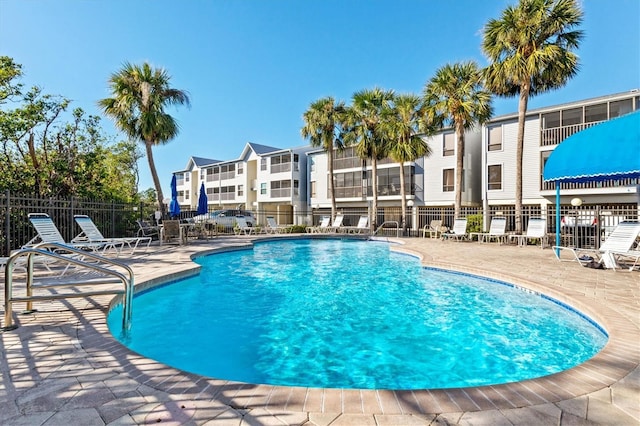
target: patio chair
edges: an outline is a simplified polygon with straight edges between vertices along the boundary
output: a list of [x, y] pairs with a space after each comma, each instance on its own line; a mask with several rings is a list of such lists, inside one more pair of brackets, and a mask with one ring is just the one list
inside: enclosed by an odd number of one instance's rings
[[255, 232], [254, 228], [248, 225], [244, 217], [239, 216], [234, 218], [235, 220], [235, 224], [233, 229], [235, 235], [249, 235]]
[[339, 232], [343, 222], [344, 216], [345, 215], [338, 213], [340, 214], [337, 214], [332, 223], [331, 226], [325, 227], [327, 228], [323, 231], [326, 232], [332, 232], [334, 233]]
[[586, 266], [595, 262], [602, 265], [607, 268], [614, 269], [621, 268], [619, 260], [624, 259], [636, 259], [630, 269], [631, 270], [639, 263], [640, 255], [636, 247], [636, 240], [640, 234], [640, 222], [636, 221], [624, 221], [619, 223], [609, 236], [602, 244], [598, 250], [590, 249], [584, 249], [573, 247], [553, 246], [554, 252], [559, 261], [567, 260], [561, 258], [561, 253], [569, 251], [573, 256], [570, 260], [577, 261], [584, 266]]
[[502, 243], [506, 242], [507, 235], [506, 232], [506, 218], [502, 216], [495, 216], [491, 221], [490, 228], [487, 233], [476, 232], [470, 233], [470, 237], [477, 236], [480, 243], [486, 242], [490, 242], [494, 239], [502, 244]]
[[448, 228], [442, 224], [443, 220], [434, 219], [427, 225], [423, 226], [422, 235], [425, 239], [428, 232], [430, 238], [439, 238], [443, 232], [447, 232]]
[[519, 247], [523, 247], [527, 245], [530, 240], [540, 240], [540, 247], [543, 248], [548, 244], [548, 240], [546, 219], [542, 218], [531, 217], [528, 221], [526, 233], [521, 235], [509, 235], [508, 237], [509, 241], [516, 240]]
[[160, 230], [160, 226], [152, 225], [146, 221], [142, 220], [143, 219], [139, 219], [135, 221], [138, 224], [139, 228], [137, 232], [137, 237], [149, 237], [153, 238], [155, 236], [159, 238]]
[[160, 229], [160, 244], [176, 242], [179, 244], [183, 244], [187, 241], [180, 226], [180, 220], [164, 220]]
[[348, 233], [361, 234], [366, 234], [370, 232], [369, 221], [369, 220], [368, 216], [360, 216], [357, 226], [353, 227], [343, 227], [343, 230]]
[[90, 217], [86, 215], [74, 215], [74, 219], [82, 231], [78, 236], [71, 240], [72, 243], [79, 242], [104, 243], [119, 243], [126, 244], [131, 250], [131, 254], [134, 254], [140, 243], [146, 243], [145, 251], [149, 247], [152, 240], [151, 236], [135, 237], [109, 238], [105, 238]]
[[457, 241], [468, 240], [469, 236], [466, 231], [467, 225], [467, 218], [454, 219], [454, 224], [451, 232], [444, 232], [440, 235], [443, 240], [448, 239], [453, 239]]
[[270, 216], [269, 216], [265, 219], [267, 220], [267, 224], [265, 228], [265, 233], [269, 234], [282, 233], [286, 233], [289, 228], [289, 226], [278, 225], [274, 217]]
[[329, 227], [330, 222], [331, 218], [327, 216], [323, 216], [318, 226], [310, 226], [306, 228], [306, 232], [309, 233], [315, 233], [324, 232], [322, 231]]
[[110, 250], [114, 250], [117, 256], [125, 243], [121, 242], [108, 241], [102, 242], [66, 242], [48, 214], [44, 213], [30, 213], [28, 217], [33, 227], [35, 228], [37, 235], [22, 247], [33, 247], [41, 243], [55, 243], [72, 247], [79, 249], [88, 250], [95, 252], [99, 252], [103, 255]]

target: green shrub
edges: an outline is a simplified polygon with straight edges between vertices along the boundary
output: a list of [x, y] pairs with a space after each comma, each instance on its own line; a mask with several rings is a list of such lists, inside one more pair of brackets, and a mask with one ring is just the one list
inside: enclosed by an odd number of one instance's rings
[[304, 225], [293, 225], [289, 227], [286, 230], [287, 233], [305, 233], [306, 229], [306, 226]]
[[484, 231], [483, 230], [483, 215], [481, 214], [475, 214], [471, 215], [467, 215], [467, 233], [480, 232]]

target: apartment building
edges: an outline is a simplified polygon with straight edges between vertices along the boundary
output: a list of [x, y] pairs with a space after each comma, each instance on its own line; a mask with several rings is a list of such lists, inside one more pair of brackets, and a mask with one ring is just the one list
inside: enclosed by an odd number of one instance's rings
[[[311, 222], [307, 212], [329, 211], [331, 204], [327, 156], [322, 149], [305, 146], [297, 148], [281, 149], [247, 142], [238, 159], [223, 161], [191, 156], [185, 169], [177, 172], [179, 200], [184, 209], [196, 209], [200, 184], [204, 181], [211, 210], [232, 208], [249, 209], [259, 214], [258, 223], [264, 223], [266, 214], [276, 216], [279, 223]], [[542, 174], [545, 161], [558, 144], [568, 137], [588, 127], [630, 112], [640, 109], [640, 92], [632, 91], [531, 110], [526, 115], [523, 170], [523, 204], [541, 212], [555, 202], [555, 183], [542, 183]], [[462, 193], [463, 207], [484, 207], [484, 211], [512, 209], [515, 202], [516, 153], [518, 116], [515, 112], [493, 118], [485, 125], [466, 131]], [[378, 223], [400, 219], [400, 165], [387, 158], [378, 162], [378, 181], [373, 185], [371, 161], [360, 159], [352, 146], [334, 152], [333, 165], [336, 182], [336, 206], [345, 213], [361, 214], [370, 208], [374, 187], [378, 194]], [[431, 155], [403, 164], [408, 204], [417, 208], [441, 207], [452, 208], [455, 198], [456, 136], [452, 129], [445, 129], [435, 135], [425, 138], [431, 149]], [[562, 184], [562, 204], [568, 205], [572, 198], [579, 197], [586, 204], [633, 206], [639, 204], [638, 178], [594, 183]], [[640, 155], [640, 153], [621, 153], [621, 155]]]
[[[548, 204], [555, 204], [555, 182], [542, 182], [542, 174], [546, 160], [557, 145], [570, 136], [588, 127], [640, 109], [640, 94], [637, 90], [527, 111], [523, 150], [523, 176], [522, 195], [523, 205], [539, 206], [543, 211]], [[493, 118], [482, 129], [483, 163], [482, 185], [483, 191], [482, 197], [485, 207], [514, 205], [515, 201], [516, 149], [518, 118], [517, 112]], [[584, 204], [628, 205], [638, 203], [638, 178], [600, 182], [593, 182], [562, 184], [561, 191], [562, 196], [561, 204], [568, 205], [573, 198], [580, 198]], [[621, 155], [640, 155], [640, 153], [621, 153]]]
[[196, 210], [200, 186], [204, 183], [210, 211], [222, 209], [235, 209], [250, 210], [256, 213], [258, 223], [265, 223], [267, 215], [276, 217], [278, 223], [293, 224], [298, 211], [307, 210], [306, 154], [311, 148], [307, 146], [297, 148], [281, 149], [248, 142], [237, 159], [225, 161], [214, 160], [198, 157], [191, 157], [184, 170], [173, 172], [177, 177], [178, 199], [183, 209]]

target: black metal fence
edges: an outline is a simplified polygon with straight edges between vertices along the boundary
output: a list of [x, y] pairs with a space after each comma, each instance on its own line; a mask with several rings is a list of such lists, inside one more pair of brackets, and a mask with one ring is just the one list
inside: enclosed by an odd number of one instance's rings
[[[74, 220], [74, 215], [85, 214], [91, 218], [106, 237], [134, 236], [138, 229], [136, 219], [153, 220], [156, 209], [152, 204], [109, 202], [76, 198], [43, 198], [13, 194], [6, 191], [0, 194], [0, 256], [8, 256], [11, 251], [19, 248], [35, 237], [35, 232], [28, 219], [28, 213], [48, 213], [67, 242], [81, 232]], [[621, 220], [638, 220], [638, 204], [617, 204], [613, 205], [583, 205], [579, 207], [561, 206], [561, 245], [597, 248], [605, 237]], [[400, 235], [415, 237], [422, 236], [422, 229], [433, 220], [442, 220], [443, 224], [451, 228], [454, 221], [454, 206], [440, 207], [417, 206], [409, 209], [410, 213], [406, 216], [406, 232], [401, 231], [401, 207], [379, 207], [375, 221], [379, 229], [376, 235], [396, 236], [400, 227]], [[515, 232], [515, 208], [511, 205], [489, 207], [486, 215], [481, 207], [463, 207], [460, 215], [468, 219], [468, 232], [482, 232], [488, 229], [492, 217], [499, 215], [507, 218], [507, 232]], [[271, 211], [253, 211], [257, 225], [265, 226], [267, 216], [275, 216], [279, 225], [298, 225], [297, 230], [303, 230], [305, 226], [318, 225], [323, 217], [330, 216], [330, 209], [313, 209], [313, 210], [289, 212], [279, 215]], [[548, 205], [545, 211], [538, 205], [524, 205], [522, 215], [522, 231], [525, 232], [529, 217], [546, 217], [548, 234], [555, 235], [556, 219], [555, 205]], [[337, 208], [344, 215], [343, 226], [356, 226], [361, 216], [369, 216], [368, 208]], [[184, 210], [179, 217], [186, 221], [195, 215], [196, 211]]]
[[74, 215], [85, 214], [92, 218], [105, 237], [118, 237], [135, 235], [138, 229], [135, 219], [151, 217], [155, 209], [151, 206], [146, 206], [142, 204], [131, 204], [82, 199], [73, 197], [69, 198], [57, 198], [49, 197], [45, 198], [15, 194], [6, 191], [0, 194], [0, 256], [8, 256], [12, 251], [21, 247], [34, 238], [36, 234], [28, 219], [28, 213], [45, 213], [49, 215], [66, 241], [69, 241], [80, 233], [79, 227], [75, 224]]

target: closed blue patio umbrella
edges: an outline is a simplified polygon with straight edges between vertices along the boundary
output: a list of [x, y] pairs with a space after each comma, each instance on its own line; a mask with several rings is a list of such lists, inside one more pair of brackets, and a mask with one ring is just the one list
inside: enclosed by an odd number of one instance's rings
[[204, 183], [202, 183], [200, 189], [199, 197], [198, 202], [198, 206], [197, 213], [200, 215], [206, 214], [208, 211], [208, 200], [207, 195], [205, 191], [205, 188]]
[[175, 174], [174, 174], [171, 181], [171, 200], [169, 206], [169, 215], [173, 218], [177, 218], [180, 213], [180, 206], [177, 199], [178, 195], [177, 188], [177, 183]]

